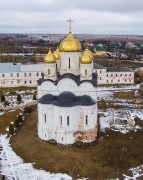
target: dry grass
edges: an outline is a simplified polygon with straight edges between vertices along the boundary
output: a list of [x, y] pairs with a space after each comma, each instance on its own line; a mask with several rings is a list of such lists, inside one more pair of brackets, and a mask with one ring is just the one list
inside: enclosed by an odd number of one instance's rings
[[[57, 173], [66, 173], [77, 179], [77, 177], [88, 177], [94, 180], [107, 179], [119, 177], [121, 179], [123, 179], [122, 174], [124, 173], [128, 174], [128, 168], [135, 167], [143, 163], [143, 140], [143, 131], [134, 133], [135, 132], [125, 135], [109, 131], [105, 134], [101, 133], [100, 132], [99, 137], [104, 137], [104, 140], [95, 142], [87, 145], [83, 144], [76, 144], [72, 146], [65, 147], [60, 145], [48, 143], [37, 139], [37, 109], [29, 115], [26, 119], [23, 125], [18, 130], [16, 135], [11, 139], [11, 143], [14, 150], [19, 156], [23, 158], [25, 162], [35, 162], [35, 167], [44, 169], [47, 171]], [[123, 147], [127, 147], [127, 152], [123, 152]], [[143, 121], [138, 121], [139, 124], [143, 127]]]
[[11, 112], [9, 111], [4, 114], [0, 116], [0, 134], [4, 134], [8, 133], [6, 132], [6, 128], [9, 127], [11, 121], [12, 122], [13, 120], [13, 123], [16, 117], [19, 113], [19, 110], [16, 110]]
[[114, 98], [123, 99], [131, 99], [135, 98], [135, 91], [119, 92], [121, 91], [117, 92], [114, 92], [113, 96]]

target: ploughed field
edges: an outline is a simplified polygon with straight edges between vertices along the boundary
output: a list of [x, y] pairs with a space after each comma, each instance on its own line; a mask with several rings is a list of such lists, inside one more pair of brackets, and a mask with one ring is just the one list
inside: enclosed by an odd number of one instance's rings
[[[71, 176], [75, 179], [85, 177], [95, 180], [96, 179], [106, 179], [117, 178], [123, 179], [123, 174], [129, 175], [128, 169], [139, 166], [143, 164], [143, 131], [131, 132], [125, 135], [117, 132], [108, 131], [105, 133], [99, 132], [97, 141], [91, 144], [87, 144], [77, 143], [73, 145], [69, 146], [64, 146], [51, 142], [47, 142], [40, 140], [37, 136], [37, 109], [36, 109], [27, 116], [24, 122], [17, 131], [16, 135], [11, 138], [11, 143], [14, 151], [26, 162], [35, 162], [34, 167], [39, 169], [41, 168], [52, 173], [65, 173]], [[136, 118], [136, 122], [143, 128], [143, 122]]]

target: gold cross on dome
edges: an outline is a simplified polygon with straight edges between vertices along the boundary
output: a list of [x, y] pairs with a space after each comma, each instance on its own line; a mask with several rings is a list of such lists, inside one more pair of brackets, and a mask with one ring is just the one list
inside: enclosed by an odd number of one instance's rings
[[66, 21], [69, 23], [69, 33], [71, 33], [71, 23], [75, 21], [72, 20], [70, 19]]

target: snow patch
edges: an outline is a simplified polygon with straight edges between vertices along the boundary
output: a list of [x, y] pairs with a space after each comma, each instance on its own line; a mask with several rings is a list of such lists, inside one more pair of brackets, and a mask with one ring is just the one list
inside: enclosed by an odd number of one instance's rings
[[[6, 175], [6, 177], [9, 177], [13, 175], [12, 168], [14, 171], [14, 173], [17, 178], [17, 179], [24, 180], [28, 179], [29, 180], [34, 180], [38, 179], [45, 180], [61, 180], [59, 179], [68, 180], [72, 180], [72, 177], [68, 176], [69, 175], [59, 173], [57, 174], [50, 174], [50, 173], [43, 170], [38, 170], [34, 169], [32, 164], [30, 163], [24, 163], [22, 159], [16, 155], [16, 154], [12, 149], [10, 146], [9, 141], [9, 139], [3, 136], [1, 136], [0, 139], [2, 143], [2, 147], [5, 147], [4, 150], [9, 157], [9, 159], [7, 158], [0, 158], [1, 167], [1, 171], [0, 174]], [[11, 178], [7, 178], [8, 180], [13, 179]], [[9, 165], [12, 164], [12, 167]], [[4, 142], [4, 146], [3, 144]]]

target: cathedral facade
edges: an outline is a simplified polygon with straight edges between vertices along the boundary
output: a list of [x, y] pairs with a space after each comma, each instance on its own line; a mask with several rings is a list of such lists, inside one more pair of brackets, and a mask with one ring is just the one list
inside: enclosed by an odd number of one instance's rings
[[48, 53], [44, 59], [44, 72], [41, 79], [39, 79], [38, 84], [38, 134], [39, 138], [47, 141], [54, 140], [58, 143], [63, 144], [72, 144], [77, 141], [86, 142], [91, 142], [95, 140], [97, 136], [97, 115], [98, 113], [96, 87], [97, 85], [97, 74], [93, 72], [93, 56], [92, 52], [87, 49], [82, 52], [81, 43], [76, 40], [70, 31], [68, 35], [60, 44], [59, 49], [58, 49], [52, 53], [50, 48]]

